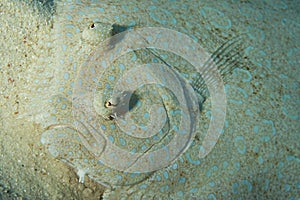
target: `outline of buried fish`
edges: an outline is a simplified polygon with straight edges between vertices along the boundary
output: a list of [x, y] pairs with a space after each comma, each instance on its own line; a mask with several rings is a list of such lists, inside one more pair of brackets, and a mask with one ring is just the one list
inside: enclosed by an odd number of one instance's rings
[[[99, 86], [98, 91], [91, 92], [89, 91], [82, 94], [78, 94], [88, 90], [84, 88], [74, 92], [73, 99], [73, 113], [75, 109], [74, 125], [52, 125], [47, 128], [48, 129], [42, 136], [42, 142], [48, 146], [52, 155], [59, 158], [78, 169], [79, 181], [83, 183], [85, 173], [92, 176], [90, 177], [99, 182], [99, 178], [94, 178], [96, 169], [87, 166], [103, 165], [103, 170], [110, 166], [114, 168], [116, 174], [127, 172], [127, 177], [134, 173], [137, 177], [133, 182], [129, 182], [129, 184], [133, 184], [147, 178], [155, 171], [168, 165], [157, 167], [153, 170], [146, 168], [148, 167], [144, 165], [141, 167], [137, 165], [137, 160], [146, 157], [141, 155], [134, 157], [134, 162], [123, 166], [116, 167], [117, 164], [125, 154], [117, 158], [115, 154], [111, 156], [118, 162], [105, 160], [100, 156], [103, 156], [105, 150], [111, 149], [111, 144], [108, 148], [108, 143], [109, 141], [105, 134], [101, 133], [95, 128], [99, 126], [90, 125], [88, 120], [77, 120], [78, 118], [91, 117], [85, 113], [93, 112], [97, 113], [97, 115], [102, 117], [104, 121], [119, 126], [123, 123], [120, 122], [125, 120], [125, 116], [131, 113], [129, 103], [131, 98], [134, 93], [132, 90], [128, 91], [127, 90], [119, 91], [114, 95], [111, 93], [108, 95], [99, 94], [99, 90], [103, 93], [109, 93]], [[69, 143], [64, 140], [65, 137], [59, 136], [62, 130], [69, 132], [77, 131], [78, 135], [77, 136], [73, 135], [73, 140], [79, 141], [74, 149], [80, 148], [80, 142], [81, 142], [85, 148], [81, 149], [85, 153], [89, 152], [99, 160], [93, 163], [89, 163], [86, 167], [84, 164], [80, 164], [82, 158], [64, 158], [62, 156], [65, 152], [61, 148], [62, 143], [70, 145], [72, 142]], [[188, 98], [190, 105], [196, 102], [198, 105], [194, 104], [192, 108], [196, 113], [200, 111], [195, 107], [201, 106], [209, 93], [208, 89], [205, 85], [205, 82], [200, 73], [196, 72], [195, 78], [190, 81], [191, 88], [187, 89], [186, 88], [188, 83], [181, 78], [178, 82], [184, 82], [185, 86], [185, 90], [191, 90], [192, 87], [194, 93]], [[203, 68], [205, 70], [211, 70], [214, 60], [218, 60], [217, 62], [222, 63], [219, 68], [223, 67], [226, 73], [237, 65], [238, 60], [235, 60], [235, 57], [225, 56], [227, 60], [224, 67], [224, 63], [223, 58], [219, 58], [218, 52], [219, 53], [236, 47], [241, 38], [236, 38], [233, 40], [228, 42], [220, 48], [208, 59]], [[106, 49], [107, 47], [111, 48], [112, 41], [118, 41], [121, 37], [123, 39], [129, 35], [142, 35], [139, 31], [146, 32], [150, 31], [142, 28], [119, 33], [108, 40], [98, 41], [103, 43], [96, 47], [98, 49]], [[168, 69], [168, 73], [174, 73], [168, 80], [179, 78], [180, 74], [179, 69], [174, 67], [162, 58], [156, 50], [147, 47], [146, 50], [151, 55], [161, 61], [163, 65], [168, 66], [164, 70]], [[184, 150], [180, 149], [180, 151], [176, 153], [176, 157], [170, 159], [167, 163], [171, 164], [185, 151], [186, 151], [195, 135], [196, 127], [189, 127], [192, 129], [189, 141], [183, 146]], [[90, 63], [85, 63], [82, 68], [80, 79], [77, 76], [77, 85], [74, 86], [75, 90], [82, 86], [83, 76], [87, 76], [84, 72], [90, 71], [87, 66]], [[109, 36], [107, 27], [111, 27], [111, 31], [113, 30], [111, 25], [98, 22], [96, 23], [101, 25], [101, 27], [108, 26], [104, 28], [105, 32], [101, 33], [105, 38]], [[115, 182], [109, 183], [109, 180], [101, 181], [104, 186], [112, 187], [114, 185], [126, 185], [126, 183]], [[164, 122], [167, 120], [162, 120], [170, 113], [164, 113], [162, 114], [157, 114], [154, 118], [158, 117], [160, 122]], [[101, 68], [96, 70], [103, 73], [99, 75], [99, 80], [103, 80], [104, 72], [107, 66]], [[84, 31], [82, 36], [91, 38], [87, 31]], [[53, 135], [57, 135], [55, 149], [53, 144], [54, 140]], [[157, 69], [151, 71], [154, 77]], [[94, 100], [86, 102], [86, 99], [90, 99], [92, 96]], [[144, 72], [140, 70], [136, 74], [140, 75]], [[189, 120], [196, 120], [196, 116], [193, 112], [194, 118]], [[109, 162], [108, 167], [102, 162]], [[136, 167], [128, 171], [134, 164]], [[85, 107], [89, 104], [94, 105], [91, 107]], [[129, 47], [125, 51], [131, 50], [133, 48]], [[137, 50], [131, 51], [137, 55]], [[156, 78], [152, 83], [159, 81]], [[114, 154], [110, 150], [108, 154]], [[59, 142], [58, 138], [62, 138], [63, 139]], [[130, 74], [132, 75], [133, 71], [131, 69]], [[217, 139], [220, 134], [214, 137]], [[124, 42], [128, 47], [128, 42]], [[231, 49], [228, 53], [233, 53]], [[77, 159], [78, 162], [72, 163]], [[228, 61], [228, 57], [230, 57], [230, 62]], [[145, 160], [139, 163], [145, 163]], [[162, 29], [159, 31], [167, 31]], [[94, 111], [90, 110], [93, 108], [95, 109]], [[154, 130], [152, 126], [150, 130]], [[145, 152], [149, 152], [148, 148]], [[145, 171], [141, 171], [144, 169], [148, 169]], [[96, 62], [96, 59], [91, 61]], [[126, 119], [131, 119], [128, 116]], [[91, 83], [89, 80], [87, 84]], [[127, 161], [128, 157], [125, 156]], [[96, 51], [98, 55], [100, 53]], [[94, 84], [100, 84], [98, 82]], [[97, 116], [96, 119], [100, 119]], [[195, 122], [193, 126], [197, 124]], [[126, 181], [129, 178], [125, 178]], [[153, 125], [150, 121], [149, 123]], [[162, 126], [163, 124], [158, 125]]]
[[[77, 72], [76, 82], [73, 90], [71, 112], [73, 116], [72, 120], [66, 121], [62, 120], [57, 123], [50, 122], [42, 136], [41, 140], [53, 156], [67, 163], [78, 171], [79, 181], [83, 183], [85, 174], [100, 184], [110, 188], [135, 184], [150, 178], [157, 170], [167, 167], [178, 159], [188, 149], [196, 134], [199, 109], [212, 93], [205, 84], [216, 84], [220, 79], [211, 75], [218, 69], [223, 77], [240, 64], [241, 55], [237, 51], [240, 45], [241, 36], [228, 41], [211, 55], [205, 53], [206, 62], [201, 61], [202, 65], [201, 73], [195, 69], [188, 74], [189, 79], [183, 78], [188, 70], [175, 66], [170, 60], [162, 58], [160, 50], [151, 47], [161, 43], [155, 36], [166, 33], [170, 35], [162, 35], [162, 39], [174, 38], [178, 34], [190, 42], [187, 36], [181, 33], [161, 28], [136, 28], [113, 25], [96, 21], [90, 24], [81, 34], [82, 41], [90, 44], [93, 49], [86, 61]], [[170, 142], [173, 138], [167, 140], [168, 131], [172, 131], [173, 136], [182, 132], [187, 132], [188, 140], [177, 140], [176, 144], [184, 142], [176, 152], [172, 152], [172, 157], [169, 149], [161, 154], [166, 157], [171, 156], [164, 164], [157, 167], [158, 162], [150, 159], [156, 149], [163, 146], [159, 143], [152, 142], [145, 150], [138, 142], [139, 150], [134, 150], [144, 152], [137, 154], [133, 161], [127, 162], [128, 157], [121, 157], [128, 154], [115, 155], [111, 148], [112, 141], [105, 132], [110, 126], [116, 141], [117, 136], [115, 132], [125, 130], [119, 127], [122, 122], [134, 117], [129, 114], [138, 111], [140, 96], [133, 90], [121, 90], [114, 85], [107, 86], [103, 82], [110, 74], [108, 63], [103, 66], [103, 58], [108, 55], [120, 56], [114, 54], [114, 50], [123, 49], [129, 56], [138, 57], [140, 62], [144, 59], [140, 49], [144, 50], [149, 58], [155, 59], [160, 65], [154, 70], [148, 67], [145, 71], [140, 68], [134, 72], [138, 75], [145, 74], [145, 78], [150, 74], [154, 79], [144, 79], [134, 88], [139, 89], [149, 83], [153, 84], [158, 83], [158, 94], [165, 94], [170, 98], [174, 89], [170, 91], [163, 89], [172, 80], [176, 81], [175, 88], [181, 89], [177, 94], [182, 96], [181, 100], [187, 104], [185, 109], [180, 110], [179, 115], [184, 114], [190, 118], [183, 123], [190, 123], [187, 127], [177, 130], [170, 128], [170, 121], [176, 122], [178, 115], [170, 117], [176, 109], [170, 111], [166, 103], [178, 108], [181, 102], [171, 102], [161, 98], [155, 99], [162, 106], [157, 106], [156, 110], [152, 107], [146, 111], [155, 115], [150, 120], [151, 128], [157, 130], [156, 134], [165, 131], [159, 139], [160, 142], [166, 141]], [[54, 108], [60, 108], [63, 103], [70, 104], [69, 100], [61, 95], [54, 95], [50, 104]], [[202, 153], [202, 157], [206, 156], [216, 143], [221, 131], [212, 137], [214, 141], [206, 152]], [[93, 70], [100, 73], [96, 79], [86, 79], [87, 83], [82, 83]], [[146, 39], [150, 29], [152, 29], [151, 35], [157, 43], [152, 43]], [[226, 106], [226, 98], [221, 98], [221, 104]], [[161, 122], [155, 127], [154, 117]], [[134, 103], [130, 105], [133, 96], [137, 97]], [[183, 44], [176, 40], [178, 49]], [[136, 154], [131, 146], [130, 155]], [[125, 71], [118, 76], [128, 76]], [[154, 168], [147, 168], [152, 161]], [[92, 87], [80, 88], [92, 83]], [[225, 111], [223, 108], [221, 116], [225, 117]], [[110, 160], [105, 156], [110, 156], [116, 160]], [[93, 124], [100, 119], [102, 123]], [[157, 74], [161, 66], [161, 74]], [[104, 171], [109, 171], [109, 177]], [[161, 79], [167, 78], [166, 83]], [[58, 116], [54, 112], [51, 116]], [[141, 46], [136, 47], [139, 41]], [[128, 69], [131, 74], [133, 69]], [[183, 52], [175, 52], [180, 55]], [[64, 112], [58, 115], [64, 116]], [[116, 178], [119, 174], [122, 178]], [[202, 53], [205, 51], [200, 47]], [[133, 119], [132, 123], [138, 120]], [[129, 46], [131, 41], [133, 46]]]

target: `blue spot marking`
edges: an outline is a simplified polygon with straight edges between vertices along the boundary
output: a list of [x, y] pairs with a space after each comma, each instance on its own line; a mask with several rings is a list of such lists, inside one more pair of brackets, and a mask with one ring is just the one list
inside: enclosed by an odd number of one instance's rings
[[73, 29], [75, 26], [72, 24], [68, 24], [64, 26], [66, 27], [65, 28], [69, 29]]
[[152, 58], [152, 62], [154, 63], [158, 63], [159, 60], [156, 58]]
[[192, 193], [196, 193], [198, 190], [198, 188], [193, 188], [188, 192]]
[[205, 148], [201, 145], [199, 145], [199, 152], [202, 152], [200, 153], [205, 154], [206, 152]]
[[131, 77], [128, 77], [126, 80], [127, 83], [129, 84], [133, 82]]
[[253, 116], [253, 112], [249, 109], [247, 109], [245, 113], [245, 114], [249, 116]]
[[106, 130], [106, 126], [105, 125], [101, 125], [101, 129], [105, 131]]
[[90, 68], [91, 73], [94, 74], [96, 73], [95, 69], [93, 68], [94, 67]]
[[173, 125], [173, 130], [177, 132], [179, 131], [179, 129], [177, 125]]
[[178, 168], [178, 164], [176, 163], [175, 162], [172, 166], [173, 169], [177, 169]]
[[146, 39], [150, 44], [153, 40], [153, 37], [151, 36], [147, 36]]
[[258, 153], [259, 151], [260, 150], [258, 146], [255, 146], [253, 149], [254, 152]]
[[57, 137], [65, 137], [67, 135], [64, 133], [59, 133], [58, 132]]
[[144, 145], [141, 147], [142, 151], [143, 151], [147, 149], [147, 147], [148, 146]]
[[172, 116], [176, 115], [176, 114], [180, 115], [181, 114], [181, 110], [177, 110], [179, 109], [175, 110], [171, 110], [170, 113]]
[[[222, 12], [214, 8], [209, 7], [205, 7], [200, 10], [200, 14], [206, 18], [207, 17], [208, 17], [211, 24], [216, 28], [223, 29], [227, 29], [231, 28], [231, 20]], [[217, 19], [221, 20], [221, 22], [215, 21], [213, 21]], [[208, 26], [207, 28], [209, 28]]]
[[97, 7], [97, 11], [98, 10], [101, 12], [105, 12], [105, 9], [101, 7]]
[[263, 185], [263, 190], [266, 191], [270, 188], [269, 187], [270, 182], [267, 178], [265, 181], [264, 187]]
[[157, 175], [156, 178], [157, 181], [161, 181], [161, 176], [159, 175]]
[[257, 135], [259, 131], [259, 129], [261, 127], [258, 126], [254, 126], [253, 130]]
[[295, 161], [299, 163], [300, 163], [300, 159], [294, 156], [289, 155], [289, 156], [286, 157], [286, 160], [289, 161]]
[[283, 177], [282, 173], [280, 172], [278, 172], [277, 175], [279, 179], [282, 179]]
[[119, 68], [122, 70], [125, 70], [125, 68], [124, 64], [119, 64]]
[[65, 51], [67, 50], [67, 45], [65, 44], [62, 45], [62, 50]]
[[275, 135], [276, 135], [276, 129], [274, 125], [274, 122], [271, 120], [263, 120], [262, 123], [267, 124], [271, 124], [272, 128], [272, 134]]
[[91, 79], [96, 83], [98, 83], [98, 79], [94, 77]]
[[215, 183], [212, 181], [213, 182], [209, 182], [208, 185], [211, 187], [215, 187]]
[[182, 130], [179, 132], [182, 136], [183, 135], [187, 134], [187, 131], [186, 130]]
[[211, 199], [216, 200], [217, 199], [215, 195], [216, 194], [211, 193], [208, 195], [208, 199]]
[[284, 189], [286, 192], [289, 192], [291, 188], [291, 186], [287, 184], [285, 184]]
[[169, 100], [167, 95], [163, 94], [162, 93], [161, 98], [166, 101]]
[[110, 124], [110, 128], [114, 130], [116, 127], [114, 124]]
[[269, 142], [270, 141], [270, 137], [268, 136], [261, 136], [261, 141], [264, 142]]
[[148, 128], [145, 124], [141, 123], [140, 126], [143, 131], [147, 131], [148, 129]]
[[278, 167], [280, 169], [282, 169], [284, 167], [285, 163], [283, 162], [279, 162]]
[[233, 183], [232, 188], [234, 194], [238, 194], [238, 183]]
[[147, 8], [150, 10], [155, 10], [157, 7], [153, 5], [151, 5]]
[[196, 165], [200, 165], [200, 160], [192, 160], [189, 152], [187, 152], [186, 155], [187, 160], [192, 164]]
[[150, 117], [150, 115], [147, 111], [145, 114], [144, 112], [144, 117], [145, 119], [149, 119]]
[[153, 135], [153, 140], [159, 140], [160, 138], [159, 137], [155, 135], [154, 137]]
[[180, 177], [178, 181], [180, 183], [184, 184], [186, 182], [186, 178], [184, 177]]
[[104, 59], [102, 62], [102, 65], [100, 65], [104, 68], [107, 68], [107, 65]]
[[162, 186], [160, 189], [161, 192], [163, 193], [168, 191], [169, 187], [168, 185], [164, 185], [166, 186]]
[[119, 141], [122, 146], [125, 146], [126, 144], [126, 140], [124, 138], [120, 138]]
[[178, 197], [183, 197], [184, 193], [182, 191], [178, 191], [177, 194]]
[[63, 110], [65, 110], [67, 106], [66, 104], [63, 104], [61, 108]]
[[265, 34], [263, 30], [255, 28], [255, 30], [252, 26], [248, 26], [247, 29], [247, 34], [252, 40], [261, 41], [265, 40]]
[[142, 104], [141, 100], [140, 102], [139, 100], [136, 104], [136, 107], [140, 107]]
[[152, 19], [164, 25], [167, 23], [166, 20], [161, 19], [154, 13], [156, 12], [152, 12], [149, 14]]
[[105, 87], [106, 89], [110, 89], [110, 84], [106, 83], [105, 82]]
[[259, 164], [263, 164], [264, 162], [263, 158], [261, 157], [263, 156], [259, 156], [258, 159]]
[[247, 180], [243, 180], [242, 183], [247, 186], [248, 193], [249, 192], [253, 191], [252, 190], [252, 184]]
[[246, 74], [247, 78], [242, 79], [243, 82], [250, 82], [252, 80], [252, 76], [250, 72], [246, 70], [238, 68], [235, 68], [233, 72], [234, 76], [238, 76], [238, 74], [239, 72], [243, 74]]
[[120, 22], [120, 17], [118, 16], [114, 16], [114, 19], [119, 22]]
[[66, 32], [66, 36], [69, 37], [73, 37], [73, 34], [68, 32], [67, 34]]
[[108, 137], [111, 142], [114, 142], [114, 137], [110, 135]]
[[213, 171], [217, 171], [218, 169], [218, 165], [217, 167], [216, 165], [212, 167], [212, 169]]
[[131, 130], [135, 130], [136, 128], [136, 126], [134, 125], [132, 125], [130, 126]]
[[167, 171], [164, 171], [163, 175], [165, 178], [166, 179], [170, 178], [169, 177], [169, 175]]
[[243, 142], [242, 145], [242, 146], [238, 143], [242, 143], [240, 142], [244, 141], [244, 137], [242, 136], [236, 136], [234, 140], [237, 146], [237, 149], [240, 154], [245, 154], [246, 152], [246, 146]]
[[241, 93], [242, 93], [245, 99], [249, 98], [248, 97], [248, 96], [247, 92], [243, 89], [239, 87], [237, 87], [237, 90]]
[[115, 79], [115, 77], [111, 75], [107, 78], [111, 81], [114, 81]]
[[236, 168], [239, 172], [240, 168], [240, 164], [241, 163], [238, 162], [234, 163], [235, 170]]
[[211, 176], [211, 171], [209, 169], [206, 173], [206, 176], [209, 177]]
[[74, 63], [73, 66], [73, 70], [76, 71], [77, 67], [77, 63]]
[[66, 15], [67, 20], [71, 20], [72, 18], [72, 16], [70, 15]]
[[131, 59], [132, 61], [136, 61], [137, 59], [137, 57], [135, 53], [134, 53]]
[[151, 74], [149, 72], [148, 74], [147, 72], [146, 77], [149, 81], [153, 80], [153, 78]]
[[116, 175], [115, 177], [119, 180], [122, 180], [124, 178], [120, 175]]
[[67, 80], [69, 79], [69, 73], [67, 71], [64, 75], [64, 79]]
[[149, 186], [145, 184], [142, 184], [142, 186], [141, 184], [139, 188], [141, 189], [145, 189]]
[[136, 149], [135, 148], [130, 151], [132, 153], [136, 153]]
[[227, 168], [229, 164], [227, 163], [229, 162], [225, 161], [223, 163], [223, 168]]

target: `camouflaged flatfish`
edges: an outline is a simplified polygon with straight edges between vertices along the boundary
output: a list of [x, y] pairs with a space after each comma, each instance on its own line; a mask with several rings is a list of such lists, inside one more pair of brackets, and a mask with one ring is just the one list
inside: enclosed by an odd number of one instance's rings
[[[193, 64], [169, 51], [168, 48], [179, 49], [178, 53], [184, 54], [185, 49], [175, 43], [165, 48], [158, 49], [147, 47], [151, 42], [146, 32], [134, 32], [134, 23], [123, 25], [109, 23], [103, 15], [118, 15], [118, 9], [108, 9], [108, 5], [85, 2], [67, 3], [59, 2], [53, 26], [53, 35], [55, 48], [53, 54], [54, 76], [58, 79], [51, 93], [45, 101], [49, 108], [41, 121], [45, 129], [41, 141], [53, 156], [65, 162], [77, 170], [80, 182], [84, 182], [84, 176], [87, 175], [97, 182], [113, 190], [119, 187], [130, 187], [139, 183], [144, 191], [148, 187], [154, 187], [155, 180], [162, 176], [169, 180], [185, 182], [186, 178], [178, 173], [178, 168], [182, 168], [182, 174], [187, 173], [189, 166], [199, 165], [199, 157], [205, 157], [217, 142], [222, 130], [214, 130], [216, 134], [205, 134], [203, 130], [199, 129], [203, 122], [199, 117], [204, 100], [214, 95], [213, 88], [207, 88], [206, 83], [212, 85], [217, 82], [213, 76], [217, 68], [222, 69], [227, 72], [236, 65], [236, 54], [230, 55], [240, 40], [234, 40], [225, 44], [212, 55], [204, 53], [200, 56], [192, 55]], [[160, 189], [161, 195], [168, 190], [177, 192], [174, 196], [190, 195], [190, 193], [184, 193], [182, 184], [175, 189], [168, 185]], [[115, 195], [127, 196], [134, 192], [127, 189], [120, 192], [107, 194], [111, 198]], [[139, 47], [131, 47], [129, 43], [137, 45], [138, 41], [144, 44]], [[202, 74], [195, 69], [195, 65], [203, 67]], [[219, 116], [225, 117], [225, 110], [219, 109]], [[196, 182], [187, 186], [192, 190]], [[160, 42], [157, 36], [155, 44], [159, 46]], [[221, 105], [227, 103], [219, 98]], [[226, 60], [219, 57], [226, 54]], [[167, 39], [163, 32], [160, 37]], [[134, 33], [136, 37], [128, 37]], [[193, 140], [198, 137], [197, 143]]]

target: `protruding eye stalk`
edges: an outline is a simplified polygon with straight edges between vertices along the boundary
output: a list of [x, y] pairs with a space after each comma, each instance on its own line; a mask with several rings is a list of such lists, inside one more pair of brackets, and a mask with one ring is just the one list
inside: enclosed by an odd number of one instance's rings
[[108, 118], [110, 120], [115, 120], [116, 119], [116, 115], [115, 114], [111, 114]]
[[104, 107], [109, 109], [112, 110], [112, 113], [108, 115], [110, 116], [107, 117], [108, 120], [115, 120], [117, 117], [117, 115], [114, 111], [114, 110], [117, 106], [117, 104], [112, 103], [112, 100], [111, 99], [106, 101], [105, 100]]
[[117, 104], [114, 104], [110, 101], [112, 100], [107, 100], [104, 105], [106, 109], [107, 108], [113, 108], [117, 106]]
[[95, 23], [92, 23], [90, 26], [91, 29], [95, 28]]
[[118, 117], [119, 117], [123, 118], [125, 114], [129, 111], [129, 103], [131, 95], [132, 92], [126, 91], [124, 92], [120, 92], [120, 94], [116, 96], [114, 96], [110, 98], [105, 101], [103, 107], [104, 105], [105, 112], [103, 112], [107, 114], [104, 114], [105, 118], [109, 120], [114, 120]]

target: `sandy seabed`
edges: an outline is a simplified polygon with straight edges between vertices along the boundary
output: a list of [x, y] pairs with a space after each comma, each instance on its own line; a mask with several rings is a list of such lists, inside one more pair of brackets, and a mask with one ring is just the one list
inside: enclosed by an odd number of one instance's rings
[[[264, 1], [265, 5], [258, 3], [256, 11], [254, 5], [236, 13], [237, 17], [253, 19], [253, 22], [245, 20], [238, 25], [244, 30], [251, 31], [250, 38], [260, 44], [256, 44], [267, 51], [257, 51], [252, 54], [252, 63], [257, 67], [268, 67], [272, 72], [264, 77], [252, 71], [253, 79], [250, 87], [241, 77], [233, 76], [229, 83], [245, 89], [250, 93], [248, 100], [243, 100], [250, 105], [238, 105], [239, 100], [244, 98], [242, 93], [228, 93], [229, 104], [228, 123], [224, 134], [232, 133], [232, 141], [242, 135], [245, 139], [246, 155], [243, 154], [243, 147], [237, 145], [232, 155], [241, 157], [240, 164], [248, 166], [258, 166], [256, 172], [237, 172], [237, 178], [242, 177], [250, 180], [252, 176], [256, 175], [257, 179], [249, 181], [252, 183], [251, 189], [241, 189], [240, 195], [235, 193], [235, 184], [231, 182], [225, 183], [223, 190], [232, 190], [227, 197], [235, 198], [239, 195], [248, 199], [254, 198], [263, 199], [280, 197], [284, 199], [298, 199], [300, 192], [300, 184], [299, 109], [299, 93], [299, 54], [300, 50], [299, 41], [300, 20], [297, 10], [299, 11], [299, 5], [293, 6], [293, 2], [278, 1], [271, 3]], [[50, 74], [52, 69], [40, 69], [36, 66], [37, 62], [46, 66], [50, 65], [51, 61], [46, 59], [51, 57], [52, 44], [51, 29], [51, 20], [39, 12], [34, 11], [32, 4], [23, 3], [18, 1], [2, 0], [0, 6], [0, 115], [0, 199], [100, 199], [105, 188], [88, 178], [84, 184], [78, 183], [78, 178], [74, 170], [51, 156], [39, 140], [43, 131], [40, 125], [25, 117], [26, 113], [30, 113], [25, 105], [30, 103], [28, 96], [32, 90], [31, 85], [34, 78], [48, 70]], [[222, 32], [216, 27], [214, 34], [226, 37], [226, 31]], [[209, 51], [215, 50], [214, 41], [212, 41], [206, 46]], [[226, 6], [237, 3], [243, 4], [239, 1], [227, 1]], [[274, 20], [283, 26], [274, 26], [271, 21]], [[267, 6], [271, 14], [266, 13], [263, 6]], [[264, 190], [253, 189], [257, 187], [263, 188], [268, 187]], [[276, 131], [276, 135], [272, 135], [271, 131]], [[280, 82], [272, 82], [278, 78]], [[228, 7], [224, 7], [224, 14]], [[256, 27], [255, 23], [262, 23]], [[258, 151], [255, 144], [259, 144]], [[258, 111], [252, 115], [253, 110]], [[200, 8], [205, 5], [200, 3]], [[235, 16], [231, 12], [230, 16]], [[250, 88], [255, 88], [252, 92]], [[265, 180], [270, 180], [268, 184]]]

